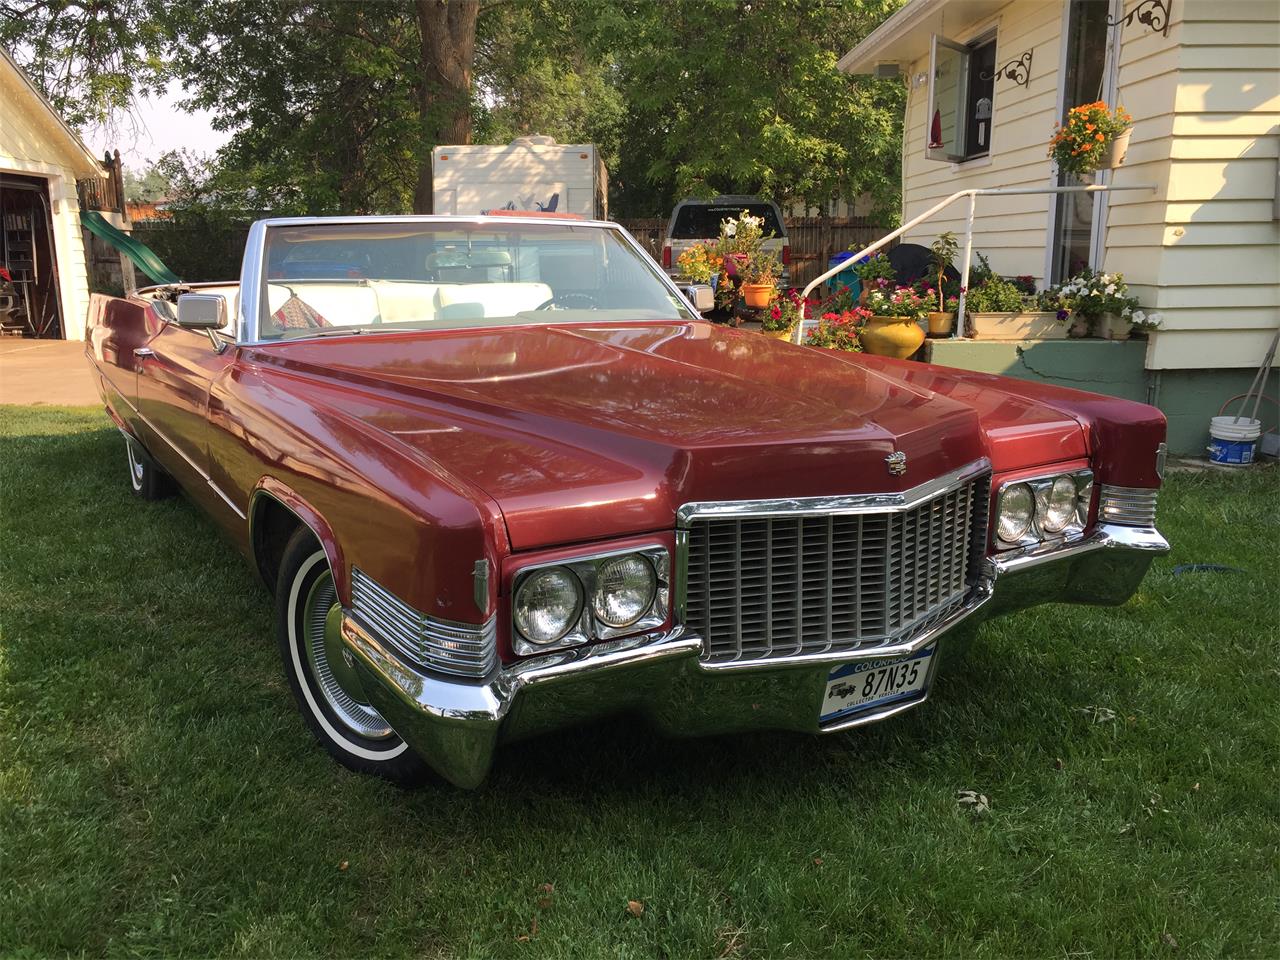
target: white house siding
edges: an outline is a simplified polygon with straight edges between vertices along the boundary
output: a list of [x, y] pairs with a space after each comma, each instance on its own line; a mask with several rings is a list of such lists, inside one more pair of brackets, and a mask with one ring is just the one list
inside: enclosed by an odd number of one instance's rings
[[59, 286], [65, 338], [84, 339], [89, 299], [88, 280], [76, 189], [76, 176], [94, 175], [93, 160], [85, 155], [73, 157], [72, 162], [81, 164], [80, 171], [62, 161], [71, 152], [62, 142], [66, 137], [57, 120], [37, 97], [33, 97], [20, 77], [0, 66], [0, 171], [44, 178], [48, 183], [54, 250], [59, 272]]
[[[963, 43], [996, 29], [996, 62], [998, 67], [1029, 50], [1033, 52], [1030, 84], [1025, 88], [1003, 77], [996, 80], [993, 98], [993, 124], [990, 155], [958, 165], [925, 158], [925, 148], [930, 122], [928, 84], [915, 85], [914, 78], [929, 74], [928, 53], [911, 65], [907, 73], [909, 88], [904, 130], [903, 165], [904, 223], [959, 189], [1048, 186], [1050, 175], [1046, 144], [1056, 119], [1063, 11], [1062, 0], [1013, 0], [994, 16], [978, 21], [966, 20], [964, 4], [948, 5], [941, 28], [947, 38]], [[990, 258], [994, 267], [1002, 274], [1044, 276], [1048, 213], [1052, 196], [979, 197], [973, 246]], [[947, 229], [963, 237], [968, 201], [961, 200], [903, 237], [906, 242], [926, 244]]]
[[1124, 30], [1119, 79], [1120, 101], [1138, 118], [1127, 164], [1116, 174], [1116, 183], [1151, 181], [1160, 185], [1156, 195], [1116, 194], [1110, 198], [1105, 268], [1124, 272], [1142, 298], [1162, 313], [1164, 327], [1148, 342], [1148, 369], [1200, 369], [1256, 366], [1280, 318], [1280, 228], [1275, 209], [1280, 131], [1280, 5], [1266, 0], [1175, 0], [1169, 38], [1131, 25]]

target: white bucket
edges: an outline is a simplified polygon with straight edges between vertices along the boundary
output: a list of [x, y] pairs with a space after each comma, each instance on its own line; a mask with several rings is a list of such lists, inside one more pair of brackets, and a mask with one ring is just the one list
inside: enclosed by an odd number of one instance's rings
[[1210, 433], [1211, 441], [1207, 449], [1211, 463], [1232, 466], [1247, 466], [1253, 462], [1256, 442], [1261, 433], [1261, 422], [1257, 419], [1228, 416], [1211, 417]]

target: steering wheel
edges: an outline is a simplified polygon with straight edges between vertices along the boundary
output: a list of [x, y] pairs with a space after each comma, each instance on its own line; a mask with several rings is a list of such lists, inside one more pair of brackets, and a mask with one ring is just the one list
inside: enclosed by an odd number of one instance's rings
[[587, 309], [594, 310], [599, 308], [597, 301], [591, 296], [581, 293], [564, 293], [555, 295], [537, 306], [534, 310], [571, 309]]

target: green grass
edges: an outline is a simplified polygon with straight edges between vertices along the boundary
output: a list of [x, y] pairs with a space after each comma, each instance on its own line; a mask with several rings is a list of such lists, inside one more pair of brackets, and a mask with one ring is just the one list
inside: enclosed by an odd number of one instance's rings
[[[965, 658], [952, 658], [929, 704], [877, 727], [826, 738], [768, 735], [688, 741], [660, 740], [627, 719], [505, 748], [487, 785], [475, 793], [437, 787], [410, 793], [338, 769], [310, 739], [294, 709], [276, 657], [269, 599], [240, 557], [183, 498], [148, 506], [128, 494], [121, 439], [98, 411], [0, 407], [0, 559], [0, 953], [170, 956], [383, 955], [430, 957], [1275, 956], [1280, 943], [1277, 658], [1280, 472], [1173, 476], [1161, 501], [1161, 525], [1175, 547], [1123, 609], [1046, 607], [982, 626]], [[1245, 572], [1172, 575], [1175, 563], [1229, 563]], [[978, 816], [956, 803], [962, 788], [986, 794], [991, 811]], [[628, 915], [628, 899], [645, 903], [641, 917]], [[1116, 712], [1101, 723], [1089, 706]]]

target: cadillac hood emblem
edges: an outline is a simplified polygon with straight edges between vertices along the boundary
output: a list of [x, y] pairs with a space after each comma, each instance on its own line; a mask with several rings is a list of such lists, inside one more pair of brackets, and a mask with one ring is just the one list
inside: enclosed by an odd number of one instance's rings
[[905, 474], [907, 469], [907, 458], [904, 452], [899, 451], [895, 451], [885, 458], [886, 465], [889, 473], [894, 476], [900, 476]]

